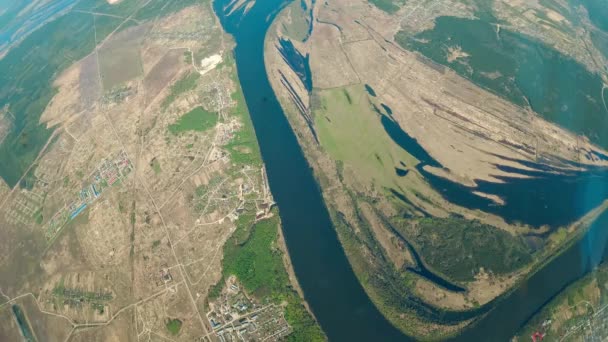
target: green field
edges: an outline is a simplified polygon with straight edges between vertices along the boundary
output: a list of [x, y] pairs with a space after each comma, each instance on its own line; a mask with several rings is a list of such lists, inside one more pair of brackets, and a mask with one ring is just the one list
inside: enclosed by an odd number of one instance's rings
[[167, 330], [173, 335], [178, 335], [181, 329], [182, 323], [182, 321], [178, 319], [169, 319], [168, 321], [167, 319], [166, 326]]
[[[224, 246], [223, 270], [224, 276], [235, 275], [243, 285], [247, 291], [259, 298], [268, 298], [277, 303], [287, 303], [285, 310], [285, 318], [294, 330], [286, 339], [290, 341], [325, 341], [324, 335], [319, 327], [306, 310], [297, 292], [291, 287], [288, 276], [283, 263], [283, 254], [277, 247], [279, 223], [278, 214], [273, 217], [254, 224], [252, 216], [242, 217], [239, 221], [237, 230]], [[223, 285], [223, 281], [220, 281], [219, 286]]]
[[286, 35], [290, 38], [297, 41], [303, 41], [308, 38], [308, 33], [310, 25], [310, 13], [308, 9], [303, 7], [299, 1], [293, 1], [288, 7], [291, 13], [289, 22], [283, 22], [283, 29]]
[[121, 25], [124, 21], [124, 19], [108, 16], [98, 15], [94, 17], [95, 22], [96, 36], [96, 45], [103, 41], [106, 37]]
[[56, 92], [51, 83], [55, 76], [74, 62], [82, 58], [94, 49], [94, 40], [93, 17], [87, 14], [70, 13], [46, 25], [44, 29], [35, 31], [20, 44], [9, 52], [0, 62], [0, 92], [0, 107], [7, 105], [15, 118], [12, 129], [0, 146], [0, 175], [11, 187], [15, 185], [27, 167], [32, 163], [51, 134], [44, 126], [38, 123], [40, 116]]
[[209, 112], [200, 107], [197, 107], [189, 112], [183, 115], [173, 124], [168, 127], [169, 130], [172, 134], [177, 135], [189, 131], [205, 131], [211, 128], [216, 124], [217, 120], [217, 113]]
[[[288, 282], [287, 273], [283, 271], [282, 253], [271, 245], [276, 240], [278, 219], [263, 221], [254, 225], [250, 234], [246, 240], [238, 245], [235, 239], [226, 244], [224, 258], [224, 268], [226, 273], [236, 275], [243, 284], [248, 292], [252, 293], [258, 297], [263, 297], [282, 292], [282, 287]], [[248, 229], [245, 225], [242, 229]]]
[[162, 170], [161, 168], [160, 161], [159, 163], [158, 159], [154, 158], [151, 162], [151, 164], [150, 164], [153, 170], [156, 175], [160, 174]]
[[320, 92], [315, 95], [319, 97], [319, 104], [314, 113], [315, 127], [322, 147], [336, 160], [357, 170], [358, 174], [367, 178], [376, 180], [378, 184], [388, 188], [394, 187], [399, 177], [395, 174], [395, 168], [401, 161], [408, 165], [416, 164], [416, 160], [392, 140], [383, 127], [378, 115], [373, 109], [367, 93], [362, 85], [358, 85], [345, 88], [339, 88]]
[[378, 8], [390, 14], [397, 12], [403, 4], [405, 2], [402, 0], [367, 0], [371, 3]]

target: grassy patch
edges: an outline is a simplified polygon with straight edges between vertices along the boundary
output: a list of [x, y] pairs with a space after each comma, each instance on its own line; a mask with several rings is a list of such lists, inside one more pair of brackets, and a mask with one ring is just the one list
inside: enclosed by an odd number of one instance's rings
[[160, 163], [158, 160], [159, 159], [153, 158], [150, 164], [150, 165], [156, 175], [160, 174], [162, 171]]
[[203, 131], [207, 130], [211, 128], [216, 124], [217, 120], [217, 113], [208, 112], [201, 107], [196, 107], [196, 108], [185, 114], [179, 118], [177, 122], [167, 127], [172, 134], [177, 135], [189, 131]]
[[277, 238], [279, 222], [277, 214], [272, 218], [259, 222], [252, 226], [253, 217], [249, 216], [239, 221], [237, 230], [224, 246], [223, 268], [225, 277], [229, 275], [236, 275], [247, 291], [259, 298], [268, 298], [277, 303], [287, 303], [285, 310], [285, 316], [294, 331], [286, 338], [291, 341], [324, 341], [325, 338], [320, 328], [305, 309], [299, 296], [291, 286], [288, 275], [283, 263], [283, 254], [277, 247]]
[[93, 18], [95, 19], [96, 39], [96, 44], [98, 44], [104, 40], [104, 39], [124, 22], [124, 19], [115, 17], [107, 16], [103, 16], [97, 15]]
[[182, 321], [178, 319], [169, 319], [168, 321], [167, 319], [166, 326], [167, 330], [173, 335], [178, 335], [181, 329], [182, 325]]
[[367, 0], [373, 5], [381, 10], [386, 12], [390, 14], [396, 13], [405, 2], [402, 0]]
[[43, 222], [44, 216], [43, 218], [42, 209], [39, 209], [34, 216], [36, 224], [41, 225]]
[[434, 270], [456, 281], [472, 281], [481, 267], [487, 272], [495, 274], [506, 274], [514, 271], [530, 263], [532, 258], [523, 241], [500, 229], [478, 222], [455, 217], [448, 218], [425, 218], [416, 222], [416, 234], [414, 241], [423, 260]]
[[283, 28], [286, 35], [290, 38], [294, 40], [300, 41], [304, 41], [308, 36], [309, 29], [310, 25], [310, 13], [307, 8], [303, 8], [300, 1], [294, 1], [289, 6], [290, 16], [290, 20], [288, 23], [284, 23]]
[[373, 109], [368, 96], [363, 86], [357, 85], [346, 88], [328, 90], [319, 92], [320, 104], [315, 112], [315, 126], [322, 147], [336, 160], [343, 162], [345, 166], [356, 169], [357, 173], [369, 179], [374, 179], [381, 185], [385, 187], [394, 187], [398, 179], [394, 168], [401, 161], [409, 165], [418, 162], [414, 158], [395, 143], [386, 132], [377, 114]]
[[[191, 90], [195, 88], [200, 77], [200, 74], [197, 72], [190, 72], [177, 81], [170, 88], [170, 94], [162, 101], [161, 107], [165, 108], [175, 101], [178, 96]], [[186, 56], [190, 56], [189, 52]]]

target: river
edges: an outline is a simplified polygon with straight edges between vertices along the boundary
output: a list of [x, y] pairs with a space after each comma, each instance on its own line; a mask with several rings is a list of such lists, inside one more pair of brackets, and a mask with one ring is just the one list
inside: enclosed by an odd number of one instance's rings
[[405, 337], [383, 317], [371, 302], [356, 278], [341, 247], [321, 196], [320, 190], [293, 132], [275, 96], [267, 77], [264, 61], [264, 40], [267, 29], [284, 2], [280, 0], [270, 0], [258, 1], [244, 18], [237, 15], [225, 17], [221, 9], [229, 0], [216, 0], [214, 4], [216, 12], [221, 19], [225, 30], [234, 36], [237, 43], [235, 50], [238, 74], [254, 126], [267, 172], [271, 190], [280, 210], [285, 238], [296, 274], [307, 301], [328, 337], [336, 341], [370, 341], [378, 338], [378, 333], [386, 340], [400, 340]]
[[[236, 43], [235, 54], [239, 77], [257, 136], [268, 176], [270, 188], [279, 207], [283, 230], [293, 266], [306, 300], [329, 339], [333, 341], [406, 341], [411, 340], [390, 324], [375, 307], [366, 294], [355, 276], [336, 235], [318, 185], [289, 124], [275, 96], [268, 79], [264, 62], [264, 40], [266, 32], [276, 15], [285, 4], [285, 0], [259, 0], [244, 17], [236, 14], [226, 17], [222, 9], [230, 0], [214, 0], [214, 8], [226, 31], [234, 36]], [[507, 341], [534, 313], [563, 288], [586, 273], [605, 256], [605, 243], [608, 238], [608, 214], [604, 214], [596, 222], [583, 239], [551, 262], [503, 299], [497, 302], [495, 308], [455, 340], [469, 341], [480, 340]]]

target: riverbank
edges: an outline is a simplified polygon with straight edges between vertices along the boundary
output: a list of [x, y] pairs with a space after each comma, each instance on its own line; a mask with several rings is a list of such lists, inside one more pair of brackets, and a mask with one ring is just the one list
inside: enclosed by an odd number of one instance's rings
[[303, 297], [301, 295], [302, 291], [293, 285], [289, 270], [285, 263], [286, 254], [282, 251], [280, 219], [275, 209], [268, 217], [255, 221], [253, 216], [244, 220], [240, 220], [236, 230], [226, 243], [223, 250], [222, 267], [222, 278], [214, 287], [211, 292], [210, 297], [215, 300], [225, 290], [226, 280], [233, 276], [243, 285], [249, 295], [253, 296], [261, 303], [272, 303], [283, 308], [285, 318], [291, 329], [288, 338], [298, 341], [322, 341], [327, 340], [318, 324], [306, 308]]
[[241, 84], [258, 139], [271, 190], [280, 212], [284, 236], [298, 280], [309, 304], [327, 336], [331, 340], [366, 341], [377, 339], [396, 340], [407, 339], [382, 316], [370, 301], [357, 280], [341, 248], [318, 187], [294, 134], [276, 98], [268, 80], [264, 64], [264, 40], [268, 27], [285, 3], [277, 0], [254, 3], [245, 16], [230, 15], [225, 2], [215, 1], [214, 7], [226, 31], [235, 37], [236, 44], [235, 53]]
[[[499, 307], [502, 301], [507, 301], [513, 296], [517, 296], [517, 292], [521, 292], [526, 287], [528, 283], [536, 277], [544, 270], [565, 254], [572, 251], [587, 235], [597, 221], [608, 209], [608, 199], [602, 205], [586, 215], [569, 228], [569, 235], [553, 248], [549, 250], [526, 270], [525, 275], [519, 279], [506, 291], [495, 299], [494, 306]], [[466, 336], [467, 332], [476, 330], [475, 322], [465, 330], [464, 335]], [[451, 337], [456, 341], [467, 341], [460, 335], [455, 335]], [[542, 302], [540, 307], [536, 311], [545, 310], [547, 303]], [[523, 318], [524, 324], [534, 317], [529, 315]], [[579, 272], [577, 269], [573, 269], [573, 273]], [[515, 335], [517, 331], [513, 331], [511, 336]], [[475, 321], [484, 320], [482, 318]], [[553, 295], [548, 296], [553, 298]]]
[[[350, 247], [338, 240], [336, 232], [346, 231], [354, 239], [346, 242], [357, 243], [364, 262], [366, 257], [383, 257], [381, 246], [374, 244], [361, 246], [361, 242], [372, 242], [373, 232], [363, 224], [355, 228], [339, 225], [334, 226], [330, 217], [337, 223], [347, 215], [365, 215], [354, 207], [350, 193], [326, 186], [327, 177], [313, 175], [298, 139], [312, 135], [311, 142], [316, 143], [311, 132], [310, 112], [300, 112], [294, 105], [292, 113], [284, 112], [268, 80], [271, 70], [266, 70], [264, 60], [265, 35], [276, 14], [286, 4], [278, 1], [256, 2], [246, 16], [222, 17], [222, 24], [237, 38], [236, 57], [244, 93], [259, 140], [263, 159], [267, 168], [270, 187], [280, 211], [284, 235], [294, 269], [310, 307], [330, 340], [366, 341], [379, 339], [395, 341], [409, 340], [380, 313], [360, 284], [377, 276], [393, 276], [388, 268], [362, 268], [346, 259]], [[577, 266], [568, 264], [567, 272], [556, 266], [555, 261], [565, 265], [563, 258], [557, 258], [510, 295], [509, 300], [501, 300], [495, 309], [484, 315], [472, 328], [456, 338], [463, 341], [478, 340], [491, 336], [503, 341], [511, 338], [518, 325], [555, 293], [567, 282]], [[409, 302], [420, 306], [420, 318], [436, 314], [451, 320], [469, 320], [458, 313], [442, 311], [437, 312], [423, 303]], [[326, 207], [320, 189], [328, 189], [338, 200], [342, 210], [337, 211]], [[307, 158], [332, 171], [332, 176], [339, 177], [343, 175], [341, 166], [326, 163], [328, 159], [318, 154], [319, 159]], [[413, 210], [428, 209], [424, 202], [425, 194], [419, 194], [413, 202], [404, 205]], [[578, 261], [576, 253], [565, 251], [567, 262]], [[283, 81], [294, 86], [297, 75], [289, 74]], [[286, 116], [300, 121], [302, 130], [286, 121]], [[362, 278], [353, 274], [362, 270], [368, 273]], [[557, 279], [546, 280], [548, 274], [558, 274]], [[402, 297], [395, 297], [394, 305], [400, 306]], [[216, 2], [216, 10], [222, 14], [222, 5]], [[400, 281], [406, 284], [412, 279], [406, 277]], [[397, 288], [398, 295], [409, 293]], [[300, 51], [305, 59], [307, 51]], [[404, 164], [411, 166], [409, 158]], [[367, 240], [357, 241], [361, 236]], [[400, 319], [407, 321], [409, 316]]]
[[608, 298], [606, 283], [608, 276], [608, 265], [603, 263], [586, 276], [570, 285], [548, 303], [525, 324], [516, 335], [517, 341], [526, 341], [534, 334], [545, 335], [544, 340], [573, 340], [583, 339], [591, 333], [596, 338], [604, 338], [606, 334], [603, 325], [607, 318], [608, 311], [606, 305]]
[[[394, 277], [389, 270], [394, 266], [382, 259], [390, 259], [391, 250], [404, 253], [403, 248], [390, 245], [390, 241], [405, 241], [399, 231], [391, 233], [385, 243], [377, 242], [377, 229], [369, 229], [377, 213], [362, 211], [360, 202], [369, 200], [356, 191], [368, 192], [370, 198], [382, 190], [366, 188], [365, 183], [354, 192], [344, 188], [343, 181], [346, 177], [360, 177], [352, 172], [364, 174], [368, 171], [363, 164], [358, 165], [357, 171], [348, 170], [339, 162], [334, 162], [328, 152], [329, 148], [319, 142], [323, 134], [317, 123], [327, 121], [331, 123], [336, 121], [333, 116], [322, 118], [316, 108], [330, 106], [330, 100], [319, 97], [319, 91], [308, 92], [304, 85], [301, 70], [290, 70], [281, 64], [288, 62], [281, 59], [277, 51], [279, 38], [277, 31], [279, 26], [284, 29], [290, 20], [280, 21], [290, 9], [285, 9], [273, 23], [265, 41], [265, 62], [269, 78], [285, 113], [303, 149], [330, 212], [341, 243], [359, 280], [374, 303], [393, 324], [408, 334], [421, 338], [438, 338], [458, 336], [458, 332], [469, 324], [483, 318], [485, 313], [510, 295], [564, 250], [576, 243], [576, 237], [585, 232], [578, 228], [582, 223], [572, 224], [570, 232], [557, 241], [550, 240], [555, 245], [546, 249], [531, 262], [511, 273], [499, 276], [480, 271], [480, 278], [490, 277], [485, 282], [467, 283], [473, 290], [474, 296], [464, 296], [464, 311], [473, 316], [477, 313], [477, 319], [463, 317], [438, 325], [431, 319], [420, 319], [425, 315], [417, 311], [404, 312], [403, 297], [396, 296], [391, 302], [376, 281], [372, 286], [373, 277], [379, 274], [386, 278]], [[515, 235], [547, 235], [547, 227], [537, 231], [528, 227], [517, 227], [506, 230]], [[400, 292], [409, 292], [418, 281], [416, 277], [406, 273], [400, 275], [399, 282], [405, 285]], [[307, 62], [314, 47], [295, 41], [291, 42]], [[448, 306], [434, 302], [433, 309], [454, 314], [464, 314]], [[349, 102], [358, 100], [351, 87], [345, 87], [344, 93]], [[493, 222], [500, 221], [482, 213], [474, 213]], [[446, 214], [429, 209], [429, 214], [441, 216]], [[415, 194], [420, 199], [431, 194], [427, 193]], [[345, 126], [350, 124], [341, 119], [338, 124]], [[428, 265], [432, 273], [439, 274], [436, 269]], [[404, 204], [417, 207], [420, 202]], [[357, 120], [352, 111], [349, 120]], [[416, 161], [406, 160], [404, 164], [410, 165]], [[357, 153], [368, 153], [358, 148]], [[429, 309], [423, 303], [419, 308]], [[500, 251], [493, 256], [500, 258]], [[386, 160], [382, 154], [378, 159]], [[422, 205], [425, 211], [429, 205]], [[357, 135], [357, 140], [365, 137]], [[281, 41], [288, 38], [281, 36]], [[410, 177], [415, 171], [410, 170]], [[422, 301], [430, 302], [422, 297]], [[300, 104], [306, 104], [303, 109]]]
[[[439, 338], [454, 334], [465, 326], [472, 317], [452, 321], [447, 325], [435, 319], [425, 320], [424, 315], [436, 315], [434, 309], [405, 294], [410, 293], [416, 278], [412, 273], [405, 273], [405, 279], [398, 281], [399, 275], [389, 263], [377, 264], [382, 260], [380, 256], [381, 248], [373, 237], [375, 230], [363, 220], [380, 224], [381, 219], [374, 209], [364, 210], [359, 201], [354, 199], [356, 195], [352, 193], [341, 184], [341, 171], [326, 153], [322, 152], [311, 131], [308, 113], [304, 113], [288, 99], [296, 97], [305, 104], [311, 100], [303, 84], [299, 82], [298, 75], [290, 71], [280, 70], [275, 61], [281, 60], [274, 49], [277, 38], [276, 29], [281, 25], [284, 14], [290, 12], [291, 8], [286, 8], [279, 15], [270, 28], [265, 40], [265, 64], [268, 71], [268, 76], [284, 112], [294, 131], [303, 150], [329, 211], [341, 244], [359, 281], [374, 304], [389, 320], [403, 332], [418, 338]], [[398, 291], [401, 295], [389, 295], [390, 287], [400, 282], [403, 286]], [[387, 283], [371, 285], [380, 275], [386, 278]], [[290, 93], [286, 92], [286, 83], [294, 91]], [[375, 255], [373, 263], [369, 263], [370, 254]], [[403, 253], [407, 253], [404, 247], [396, 249]], [[389, 235], [388, 240], [395, 240], [397, 236]], [[353, 226], [349, 223], [356, 220], [357, 224]], [[297, 47], [301, 49], [301, 44], [294, 42]], [[416, 267], [411, 260], [409, 266]]]
[[581, 240], [589, 231], [593, 224], [602, 214], [608, 210], [608, 200], [606, 200], [598, 207], [590, 212], [568, 228], [563, 228], [567, 233], [566, 237], [561, 239], [563, 241], [558, 241], [556, 245], [548, 250], [545, 256], [541, 258], [541, 262], [533, 264], [531, 269], [526, 278], [533, 276], [536, 272], [544, 267]]
[[305, 299], [304, 293], [299, 283], [291, 262], [291, 258], [289, 252], [283, 233], [283, 229], [281, 224], [279, 221], [279, 225], [277, 241], [279, 248], [283, 254], [283, 263], [289, 277], [289, 281], [294, 290], [296, 291], [302, 300], [303, 305], [314, 320], [318, 322], [315, 316], [308, 303]]

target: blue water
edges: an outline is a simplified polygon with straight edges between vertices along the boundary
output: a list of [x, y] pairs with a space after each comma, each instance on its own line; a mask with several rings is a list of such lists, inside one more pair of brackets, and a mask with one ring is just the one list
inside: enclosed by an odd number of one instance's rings
[[[435, 175], [425, 169], [426, 165], [440, 168], [444, 167], [428, 154], [420, 144], [406, 133], [397, 123], [388, 116], [384, 115], [380, 119], [388, 135], [401, 147], [421, 162], [416, 167], [434, 189], [441, 193], [449, 202], [471, 209], [477, 209], [498, 215], [511, 223], [523, 223], [535, 227], [546, 225], [555, 228], [573, 223], [608, 198], [608, 168], [592, 168], [587, 171], [569, 171], [533, 162], [502, 157], [506, 161], [518, 163], [521, 167], [514, 167], [495, 165], [497, 169], [513, 174], [513, 176], [497, 176], [503, 183], [477, 180], [477, 187], [469, 187]], [[506, 205], [498, 205], [488, 198], [476, 195], [474, 191], [499, 196]], [[529, 176], [530, 178], [517, 177], [518, 175]], [[602, 154], [594, 158], [605, 158]], [[532, 172], [523, 168], [532, 168]]]
[[309, 61], [309, 54], [304, 55], [297, 50], [290, 39], [279, 38], [279, 44], [278, 48], [283, 59], [298, 76], [307, 91], [311, 92], [313, 87], [312, 76]]

